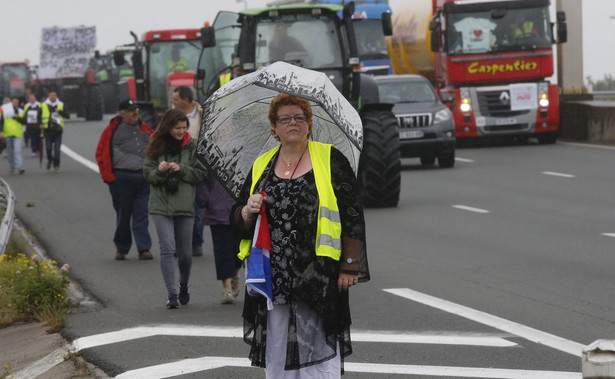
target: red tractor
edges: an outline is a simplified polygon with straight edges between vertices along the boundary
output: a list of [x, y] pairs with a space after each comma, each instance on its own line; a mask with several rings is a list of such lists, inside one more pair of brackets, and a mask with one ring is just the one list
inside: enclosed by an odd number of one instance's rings
[[176, 29], [174, 30], [165, 30], [149, 31], [143, 34], [140, 41], [134, 32], [131, 32], [135, 42], [127, 46], [134, 47], [131, 61], [126, 60], [126, 50], [115, 50], [114, 55], [114, 62], [121, 73], [133, 72], [132, 76], [123, 75], [127, 80], [120, 80], [119, 91], [119, 98], [131, 98], [139, 103], [143, 118], [154, 126], [161, 113], [170, 108], [173, 90], [177, 87], [183, 85], [194, 87], [195, 74], [201, 50], [200, 39], [200, 29]]

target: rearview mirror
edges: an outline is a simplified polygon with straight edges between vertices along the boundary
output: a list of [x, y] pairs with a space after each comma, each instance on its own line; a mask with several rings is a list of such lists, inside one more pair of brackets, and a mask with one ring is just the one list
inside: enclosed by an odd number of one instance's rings
[[206, 48], [209, 47], [213, 47], [216, 45], [215, 36], [215, 31], [213, 27], [212, 26], [209, 26], [201, 28], [201, 43], [202, 47]]
[[381, 16], [383, 33], [386, 36], [390, 36], [393, 34], [392, 23], [392, 17], [390, 12], [383, 12]]

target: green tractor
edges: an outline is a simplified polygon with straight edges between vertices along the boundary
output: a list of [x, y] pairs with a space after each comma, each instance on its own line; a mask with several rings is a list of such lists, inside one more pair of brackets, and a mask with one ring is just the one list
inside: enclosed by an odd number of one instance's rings
[[[359, 165], [358, 178], [364, 205], [368, 207], [395, 207], [398, 203], [400, 194], [401, 172], [399, 133], [397, 120], [391, 110], [393, 105], [380, 103], [377, 86], [372, 77], [361, 73], [358, 50], [353, 27], [354, 2], [343, 5], [309, 5], [272, 7], [248, 10], [237, 13], [223, 11], [218, 14], [212, 26], [202, 28], [201, 35], [203, 47], [197, 73], [197, 94], [201, 103], [220, 86], [220, 77], [230, 73], [233, 60], [238, 57], [240, 64], [240, 75], [251, 72], [276, 61], [284, 61], [295, 65], [325, 73], [338, 89], [360, 113], [364, 131], [364, 142]], [[390, 14], [383, 16], [383, 30], [386, 36], [392, 33]]]

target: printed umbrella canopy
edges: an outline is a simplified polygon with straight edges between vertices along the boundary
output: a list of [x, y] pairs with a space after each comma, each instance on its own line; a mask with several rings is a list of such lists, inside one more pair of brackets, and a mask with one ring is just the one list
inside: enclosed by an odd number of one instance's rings
[[202, 123], [197, 151], [197, 155], [233, 197], [237, 197], [255, 159], [260, 155], [279, 144], [270, 133], [271, 126], [268, 117], [268, 113], [271, 100], [280, 93], [287, 93], [310, 101], [313, 113], [312, 140], [332, 144], [346, 156], [356, 174], [363, 140], [362, 122], [358, 113], [336, 88], [324, 73], [302, 68], [283, 62], [277, 62], [247, 75], [234, 79], [216, 91], [203, 105]]

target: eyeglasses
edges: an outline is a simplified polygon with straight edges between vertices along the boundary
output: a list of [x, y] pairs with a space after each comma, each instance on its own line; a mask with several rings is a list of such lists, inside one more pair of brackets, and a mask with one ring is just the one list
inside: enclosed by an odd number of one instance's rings
[[290, 116], [282, 116], [277, 118], [276, 122], [280, 123], [281, 124], [289, 124], [292, 118], [293, 119], [294, 119], [296, 123], [302, 123], [306, 122], [306, 117], [303, 115], [296, 115], [292, 117]]

